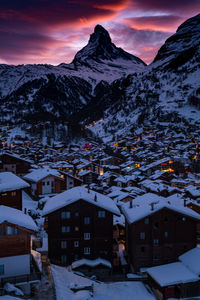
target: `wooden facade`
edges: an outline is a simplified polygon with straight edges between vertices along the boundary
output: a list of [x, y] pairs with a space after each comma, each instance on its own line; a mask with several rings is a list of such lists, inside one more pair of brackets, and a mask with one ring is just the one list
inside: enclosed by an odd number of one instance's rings
[[31, 168], [31, 163], [28, 161], [24, 159], [19, 158], [11, 154], [5, 154], [7, 153], [0, 155], [1, 162], [0, 169], [3, 171], [8, 171], [18, 175], [18, 176], [22, 177], [29, 172], [30, 166]]
[[[82, 200], [79, 200], [75, 202], [56, 211], [55, 211], [48, 215], [48, 231], [49, 257], [51, 262], [57, 264], [69, 265], [74, 261], [82, 258], [95, 259], [99, 257], [112, 261], [113, 249], [113, 215], [112, 213], [87, 202]], [[69, 214], [69, 218], [63, 219], [61, 214], [66, 211]], [[103, 212], [104, 217], [99, 217], [99, 211]], [[63, 232], [62, 227], [65, 227], [67, 232]]]
[[30, 237], [33, 232], [32, 231], [13, 224], [7, 222], [3, 222], [5, 223], [0, 224], [0, 258], [5, 257], [16, 256], [21, 255], [30, 254], [31, 245], [30, 242]]
[[134, 266], [135, 271], [139, 271], [139, 269], [168, 263], [176, 261], [180, 255], [196, 246], [197, 238], [197, 227], [198, 221], [190, 217], [165, 208], [160, 210], [134, 223], [127, 225], [127, 248], [131, 264]]
[[22, 210], [22, 190], [20, 189], [18, 190], [8, 191], [0, 193], [0, 205], [4, 205], [7, 206], [21, 210]]

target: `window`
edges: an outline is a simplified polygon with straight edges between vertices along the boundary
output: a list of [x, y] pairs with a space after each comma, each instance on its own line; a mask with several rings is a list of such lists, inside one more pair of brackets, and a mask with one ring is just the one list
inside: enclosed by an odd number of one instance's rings
[[98, 217], [101, 218], [105, 218], [105, 211], [98, 211]]
[[168, 232], [164, 232], [164, 237], [167, 238], [168, 236]]
[[67, 260], [67, 256], [65, 255], [63, 255], [62, 254], [61, 259], [62, 264], [66, 264]]
[[84, 217], [84, 224], [90, 224], [90, 217]]
[[47, 181], [47, 185], [49, 185], [49, 181]]
[[140, 239], [143, 240], [145, 239], [145, 232], [141, 232], [140, 235]]
[[66, 249], [67, 247], [67, 241], [61, 241], [61, 247], [62, 249]]
[[79, 241], [74, 241], [74, 247], [79, 247]]
[[64, 219], [69, 219], [70, 217], [70, 212], [68, 211], [65, 211], [61, 212], [61, 218]]
[[79, 212], [75, 212], [75, 216], [78, 217], [79, 216]]
[[90, 253], [90, 248], [86, 248], [88, 247], [84, 248], [84, 254], [89, 255]]
[[144, 221], [145, 224], [149, 224], [149, 218], [147, 216]]
[[185, 222], [186, 221], [186, 217], [182, 217], [182, 221]]
[[77, 231], [79, 231], [79, 227], [77, 226], [75, 226], [74, 230]]
[[154, 239], [153, 242], [154, 245], [158, 245], [159, 244], [159, 240], [158, 239]]
[[6, 235], [8, 235], [9, 236], [14, 234], [14, 229], [12, 227], [8, 226], [6, 226]]
[[84, 240], [90, 240], [90, 233], [84, 233]]
[[4, 275], [4, 265], [0, 265], [0, 275]]
[[61, 229], [62, 233], [65, 233], [70, 232], [70, 226], [62, 226]]
[[43, 187], [45, 184], [45, 182], [42, 182]]
[[154, 224], [154, 229], [158, 229], [159, 228], [159, 224], [160, 223], [156, 222]]
[[11, 191], [11, 196], [16, 196], [16, 192], [14, 190], [12, 193]]

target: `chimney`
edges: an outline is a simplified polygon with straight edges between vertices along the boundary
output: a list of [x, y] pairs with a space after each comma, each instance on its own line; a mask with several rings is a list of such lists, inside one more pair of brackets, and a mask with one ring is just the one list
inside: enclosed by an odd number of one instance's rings
[[88, 193], [90, 193], [90, 188], [88, 183]]
[[154, 207], [155, 203], [153, 202], [149, 205], [151, 205], [151, 211], [155, 210], [154, 209]]
[[133, 203], [132, 198], [129, 203], [129, 208], [133, 208]]
[[96, 203], [97, 201], [97, 195], [95, 193], [94, 200]]

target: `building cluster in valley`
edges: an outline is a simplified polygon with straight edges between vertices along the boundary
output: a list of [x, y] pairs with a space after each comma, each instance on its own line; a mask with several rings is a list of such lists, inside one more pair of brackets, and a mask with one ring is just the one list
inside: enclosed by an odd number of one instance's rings
[[[175, 126], [168, 129], [169, 124], [160, 123], [159, 127], [145, 127], [120, 138], [105, 143], [91, 138], [87, 141], [69, 145], [59, 142], [46, 143], [29, 135], [25, 136], [16, 135], [7, 141], [5, 131], [1, 134], [0, 173], [0, 292], [6, 282], [21, 284], [26, 293], [33, 282], [41, 279], [41, 265], [38, 261], [38, 254], [42, 257], [43, 266], [48, 263], [63, 266], [69, 266], [72, 272], [81, 272], [82, 276], [90, 277], [95, 275], [97, 279], [110, 282], [114, 278], [124, 279], [129, 273], [128, 281], [133, 278], [146, 283], [159, 299], [200, 296], [200, 250], [198, 246], [200, 241], [200, 185], [199, 130], [194, 126], [185, 126], [184, 131]], [[27, 286], [25, 290], [24, 282], [28, 282]]]

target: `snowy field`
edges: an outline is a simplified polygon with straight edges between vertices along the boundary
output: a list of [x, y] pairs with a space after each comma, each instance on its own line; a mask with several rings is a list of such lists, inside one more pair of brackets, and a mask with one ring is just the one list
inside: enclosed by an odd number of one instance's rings
[[[88, 299], [95, 300], [155, 300], [156, 298], [148, 292], [144, 285], [140, 282], [127, 282], [107, 283], [109, 284], [102, 283], [98, 283], [83, 277], [77, 275], [72, 272], [68, 271], [66, 268], [53, 265], [51, 266], [56, 292], [57, 300], [64, 300], [68, 299], [73, 300], [90, 300]], [[81, 286], [88, 286], [93, 284], [94, 289], [93, 298], [89, 291], [80, 291], [76, 293], [70, 290], [70, 287]]]

